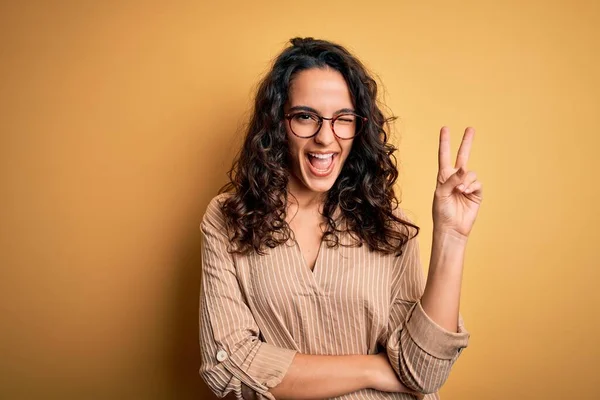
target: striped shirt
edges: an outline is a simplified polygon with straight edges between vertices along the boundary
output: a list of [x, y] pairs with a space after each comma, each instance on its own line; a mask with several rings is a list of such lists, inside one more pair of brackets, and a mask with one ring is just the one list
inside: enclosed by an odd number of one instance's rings
[[[446, 380], [453, 364], [470, 338], [460, 317], [458, 333], [450, 332], [439, 326], [426, 315], [419, 301], [424, 289], [424, 280], [416, 237], [408, 241], [401, 256], [387, 255], [368, 250], [368, 246], [331, 248], [322, 242], [313, 271], [306, 266], [298, 243], [291, 238], [286, 244], [268, 250], [266, 255], [241, 255], [227, 253], [229, 242], [219, 202], [230, 194], [220, 194], [211, 201], [201, 222], [202, 240], [202, 283], [200, 299], [200, 344], [202, 360], [200, 374], [212, 391], [219, 397], [232, 393], [239, 399], [252, 397], [274, 399], [269, 390], [280, 383], [297, 353], [317, 355], [366, 355], [386, 351], [391, 364], [405, 385], [427, 393], [426, 400], [439, 399], [437, 391]], [[415, 399], [412, 395], [404, 393], [389, 393], [366, 389], [339, 397], [339, 399]]]

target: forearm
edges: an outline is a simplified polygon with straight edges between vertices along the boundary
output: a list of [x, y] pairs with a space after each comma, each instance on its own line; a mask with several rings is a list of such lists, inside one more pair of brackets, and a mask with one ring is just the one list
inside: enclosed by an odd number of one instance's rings
[[427, 282], [421, 301], [425, 313], [438, 325], [451, 332], [457, 332], [458, 325], [460, 296], [462, 279], [464, 258], [467, 241], [466, 237], [457, 234], [453, 234], [434, 228], [431, 255]]
[[311, 355], [297, 354], [289, 369], [281, 383], [269, 391], [278, 399], [301, 400], [330, 398], [346, 394], [370, 387], [370, 367], [373, 356], [365, 355], [330, 356]]

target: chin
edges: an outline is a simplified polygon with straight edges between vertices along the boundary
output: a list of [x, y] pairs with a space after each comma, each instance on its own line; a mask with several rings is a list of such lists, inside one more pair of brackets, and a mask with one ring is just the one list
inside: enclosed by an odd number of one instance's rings
[[312, 182], [309, 180], [304, 180], [304, 183], [307, 189], [313, 192], [321, 193], [325, 193], [327, 192], [333, 187], [334, 181], [328, 182]]

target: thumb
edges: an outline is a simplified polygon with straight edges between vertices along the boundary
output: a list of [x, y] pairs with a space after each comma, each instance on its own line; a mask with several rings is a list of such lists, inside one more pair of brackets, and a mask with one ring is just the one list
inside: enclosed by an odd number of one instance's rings
[[466, 170], [462, 167], [461, 167], [453, 174], [442, 184], [438, 188], [439, 193], [443, 196], [449, 196], [454, 190], [457, 186], [461, 184], [466, 174]]

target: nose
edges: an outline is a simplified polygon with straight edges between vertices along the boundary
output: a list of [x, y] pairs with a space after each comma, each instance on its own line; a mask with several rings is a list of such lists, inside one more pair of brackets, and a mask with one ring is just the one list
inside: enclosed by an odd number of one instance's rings
[[328, 146], [336, 140], [335, 134], [334, 134], [331, 121], [324, 120], [322, 125], [318, 133], [314, 137], [315, 142], [320, 144], [324, 146]]

